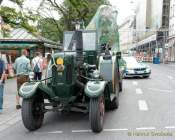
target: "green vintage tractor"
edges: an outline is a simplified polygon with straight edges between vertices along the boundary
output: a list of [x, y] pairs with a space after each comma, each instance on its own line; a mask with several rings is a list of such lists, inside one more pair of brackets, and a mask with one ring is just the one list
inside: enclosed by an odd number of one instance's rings
[[[85, 113], [89, 113], [89, 119], [92, 131], [95, 132], [100, 132], [103, 128], [105, 109], [117, 109], [119, 105], [119, 95], [121, 80], [120, 81], [119, 65], [119, 61], [121, 53], [119, 51], [115, 52], [110, 47], [110, 43], [106, 42], [105, 47], [100, 44], [99, 37], [98, 28], [95, 30], [85, 29], [81, 30], [81, 29], [73, 31], [68, 31], [64, 33], [64, 39], [63, 43], [64, 51], [53, 54], [47, 72], [47, 77], [40, 81], [35, 81], [31, 80], [25, 83], [21, 86], [19, 94], [23, 98], [22, 107], [22, 117], [23, 123], [26, 128], [31, 131], [35, 130], [41, 127], [44, 118], [44, 114], [48, 111], [76, 111]], [[112, 8], [109, 6], [103, 6], [99, 8]]]

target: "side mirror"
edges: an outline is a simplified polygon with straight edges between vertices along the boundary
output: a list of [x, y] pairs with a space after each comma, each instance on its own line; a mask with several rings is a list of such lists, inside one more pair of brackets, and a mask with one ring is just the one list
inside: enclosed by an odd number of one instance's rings
[[118, 52], [116, 53], [117, 59], [121, 59], [121, 52]]

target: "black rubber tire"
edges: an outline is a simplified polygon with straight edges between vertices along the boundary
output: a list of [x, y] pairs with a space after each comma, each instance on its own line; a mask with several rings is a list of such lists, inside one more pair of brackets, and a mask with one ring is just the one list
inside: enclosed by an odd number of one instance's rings
[[[104, 117], [105, 109], [104, 100], [103, 96], [101, 96], [97, 98], [91, 98], [90, 101], [90, 106], [89, 117], [91, 128], [93, 132], [98, 133], [102, 131], [103, 129], [104, 121]], [[100, 103], [102, 99], [103, 101], [103, 110], [104, 108], [103, 116], [101, 116], [102, 114], [100, 113], [103, 113], [99, 110], [101, 110], [100, 107]]]
[[119, 82], [119, 92], [122, 92], [123, 88], [123, 86], [122, 82]]
[[143, 78], [149, 78], [149, 76], [143, 76]]
[[[44, 112], [42, 108], [42, 104], [44, 101], [40, 99], [41, 100], [36, 100], [36, 98], [33, 98], [29, 99], [23, 99], [22, 106], [22, 111], [21, 109], [22, 116], [22, 120], [25, 127], [26, 128], [30, 131], [33, 131], [40, 128], [42, 125], [44, 117]], [[35, 109], [34, 107], [35, 102], [37, 102], [38, 106], [41, 109], [37, 110], [33, 110]], [[37, 107], [36, 109], [38, 109]]]

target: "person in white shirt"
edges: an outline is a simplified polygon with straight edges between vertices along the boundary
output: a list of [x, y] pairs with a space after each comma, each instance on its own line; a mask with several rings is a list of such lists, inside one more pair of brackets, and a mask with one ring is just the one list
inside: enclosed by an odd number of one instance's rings
[[37, 80], [41, 80], [42, 76], [43, 68], [43, 60], [40, 52], [36, 52], [36, 56], [32, 59], [32, 67], [34, 74], [34, 79]]

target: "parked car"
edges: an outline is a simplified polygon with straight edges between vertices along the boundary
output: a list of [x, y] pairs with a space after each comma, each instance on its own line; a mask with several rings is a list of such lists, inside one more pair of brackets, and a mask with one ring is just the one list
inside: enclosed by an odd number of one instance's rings
[[151, 70], [149, 66], [141, 62], [138, 62], [135, 57], [129, 56], [127, 57], [123, 57], [123, 61], [124, 60], [126, 65], [123, 76], [124, 78], [129, 77], [139, 77], [148, 78], [150, 76], [151, 72]]

